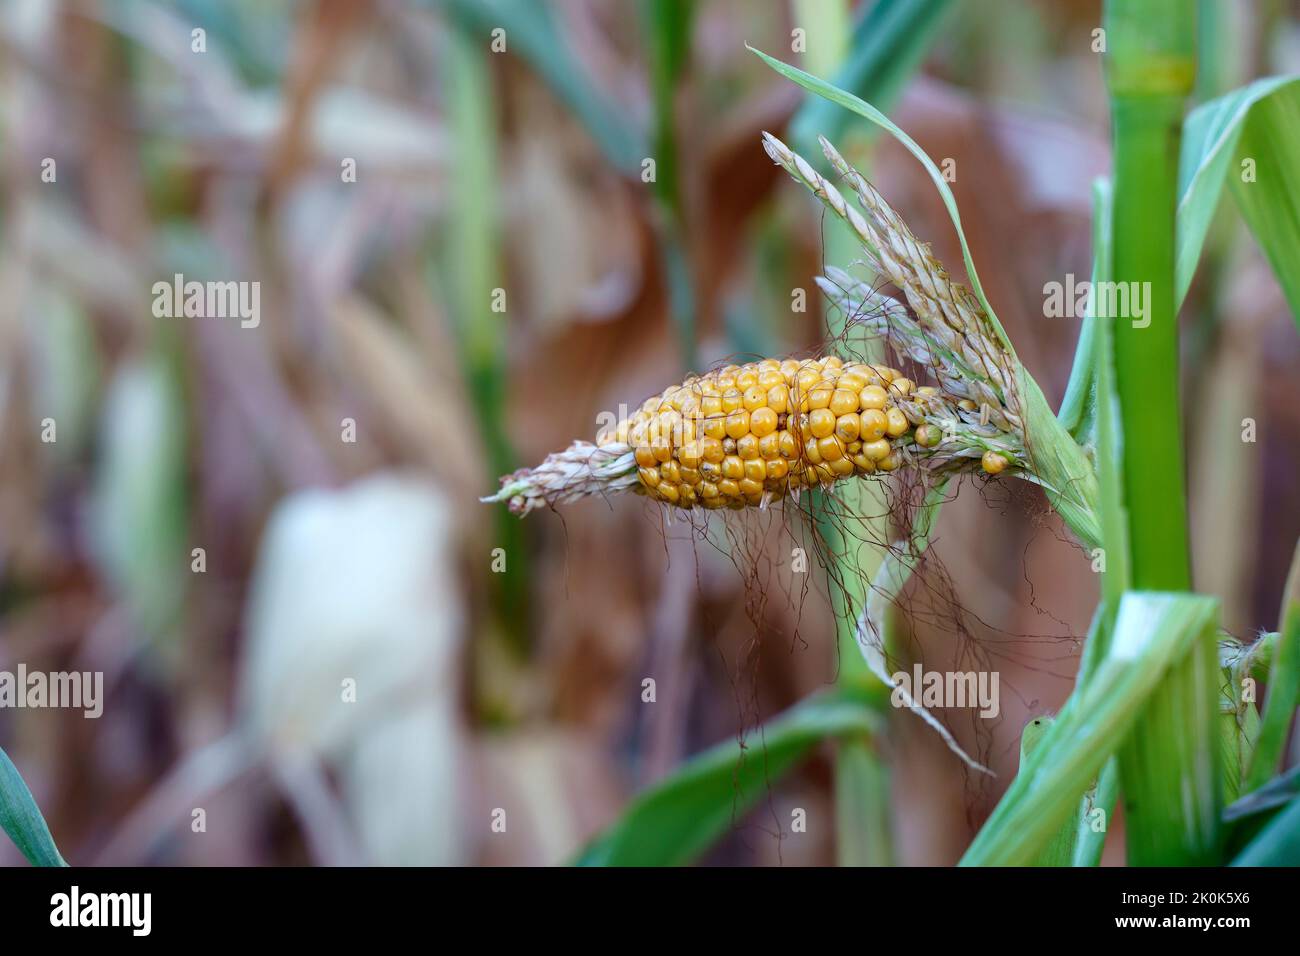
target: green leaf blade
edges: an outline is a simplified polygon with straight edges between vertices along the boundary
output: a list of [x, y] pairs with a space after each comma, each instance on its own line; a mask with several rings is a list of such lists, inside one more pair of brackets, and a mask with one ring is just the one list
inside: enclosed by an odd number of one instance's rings
[[23, 778], [4, 750], [0, 747], [0, 825], [23, 854], [33, 866], [54, 867], [67, 866], [54, 841], [48, 826]]
[[[952, 3], [948, 0], [890, 0], [866, 5], [866, 9], [853, 28], [848, 59], [836, 71], [834, 85], [877, 104], [891, 104], [920, 64]], [[844, 130], [846, 115], [825, 98], [812, 97], [803, 103], [791, 122], [789, 135], [801, 149], [812, 150], [819, 134], [836, 141]]]
[[590, 843], [573, 862], [579, 866], [681, 866], [692, 862], [750, 810], [769, 787], [820, 742], [828, 738], [871, 736], [879, 729], [880, 719], [862, 694], [836, 690], [811, 697], [762, 727], [750, 743], [722, 743], [690, 760], [674, 774], [637, 797], [621, 819]]
[[[1177, 221], [1176, 300], [1181, 305], [1191, 284], [1225, 181], [1229, 181], [1240, 211], [1272, 267], [1298, 323], [1300, 319], [1300, 186], [1295, 181], [1294, 170], [1300, 167], [1300, 76], [1264, 78], [1194, 109], [1185, 122], [1180, 161]], [[1250, 159], [1249, 177], [1242, 162]]]
[[1279, 636], [1260, 725], [1243, 783], [1243, 791], [1253, 791], [1264, 785], [1274, 774], [1282, 757], [1300, 697], [1300, 542], [1295, 551], [1284, 595]]
[[1129, 592], [1121, 602], [1112, 639], [1091, 677], [1076, 690], [1026, 761], [961, 861], [961, 865], [1028, 865], [1049, 843], [1132, 729], [1149, 701], [1169, 672], [1214, 639], [1219, 605], [1209, 597], [1179, 593]]

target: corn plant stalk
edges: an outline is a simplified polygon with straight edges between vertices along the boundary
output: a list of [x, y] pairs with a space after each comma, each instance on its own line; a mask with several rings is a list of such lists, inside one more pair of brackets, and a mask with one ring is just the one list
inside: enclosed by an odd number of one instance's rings
[[894, 861], [891, 809], [890, 771], [875, 742], [867, 736], [847, 738], [841, 741], [836, 754], [835, 792], [837, 863], [841, 866], [890, 866]]
[[1178, 151], [1183, 103], [1192, 85], [1194, 40], [1188, 0], [1111, 0], [1106, 7], [1106, 27], [1111, 49], [1107, 59], [1107, 78], [1110, 86], [1115, 157], [1113, 281], [1150, 289], [1149, 314], [1140, 320], [1113, 316], [1115, 360], [1123, 433], [1124, 491], [1129, 517], [1134, 586], [1188, 590], [1190, 575], [1179, 400], [1177, 323], [1174, 302], [1174, 247]]
[[[1149, 291], [1146, 317], [1113, 317], [1114, 357], [1122, 439], [1122, 486], [1128, 526], [1128, 553], [1133, 588], [1184, 592], [1191, 587], [1178, 374], [1178, 344], [1175, 301], [1175, 221], [1179, 148], [1183, 106], [1194, 80], [1195, 42], [1191, 0], [1108, 0], [1104, 20], [1107, 41], [1106, 76], [1111, 98], [1115, 164], [1112, 279], [1133, 289]], [[1205, 864], [1218, 860], [1219, 803], [1216, 665], [1209, 644], [1190, 653], [1154, 694], [1134, 732], [1121, 751], [1119, 763], [1126, 812], [1129, 862], [1134, 865]]]

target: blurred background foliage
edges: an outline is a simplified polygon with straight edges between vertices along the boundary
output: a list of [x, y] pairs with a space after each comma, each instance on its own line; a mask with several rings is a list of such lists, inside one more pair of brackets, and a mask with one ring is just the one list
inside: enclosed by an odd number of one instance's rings
[[[1003, 676], [1003, 716], [979, 748], [999, 777], [973, 786], [958, 760], [910, 713], [890, 714], [888, 733], [861, 725], [828, 690], [840, 669], [831, 604], [816, 572], [806, 600], [750, 602], [743, 555], [720, 553], [668, 528], [644, 500], [592, 501], [521, 522], [477, 502], [505, 472], [596, 432], [597, 418], [737, 354], [784, 354], [814, 347], [828, 332], [811, 277], [853, 252], [760, 150], [765, 128], [805, 148], [820, 131], [837, 140], [945, 263], [961, 261], [935, 190], [905, 154], [764, 68], [745, 43], [831, 78], [880, 105], [937, 160], [953, 160], [955, 195], [988, 293], [1023, 359], [1055, 403], [1063, 394], [1079, 322], [1043, 316], [1043, 283], [1090, 275], [1090, 180], [1110, 166], [1096, 1], [607, 0], [300, 0], [4, 0], [0, 27], [0, 669], [103, 670], [107, 702], [97, 722], [67, 710], [0, 710], [0, 743], [26, 778], [70, 863], [553, 863], [573, 859], [639, 792], [714, 745], [696, 772], [712, 801], [640, 807], [642, 848], [663, 839], [714, 865], [874, 861], [953, 863], [1016, 769], [1020, 727], [1064, 700], [1098, 592], [1086, 562], [1034, 490], [970, 489], [945, 510], [933, 545]], [[1272, 628], [1300, 520], [1300, 349], [1282, 292], [1237, 216], [1217, 219], [1182, 316], [1196, 587], [1223, 597], [1223, 624], [1238, 637]], [[1300, 22], [1291, 3], [1198, 4], [1204, 38], [1197, 100], [1300, 65]], [[180, 272], [188, 279], [259, 281], [262, 323], [153, 317], [151, 285]], [[942, 621], [904, 615], [906, 655], [940, 671], [962, 659]], [[806, 721], [869, 745], [842, 755], [860, 772], [837, 779], [827, 743], [777, 780]], [[721, 840], [672, 835], [673, 826], [707, 817]], [[836, 814], [836, 800], [885, 803], [881, 814]], [[955, 716], [954, 734], [977, 750], [969, 719]], [[765, 736], [756, 724], [803, 701]], [[792, 809], [806, 811], [807, 832], [791, 832]], [[796, 288], [810, 293], [807, 312], [790, 308]], [[1258, 424], [1255, 443], [1240, 441], [1244, 418]], [[0, 863], [21, 858], [0, 841]]]

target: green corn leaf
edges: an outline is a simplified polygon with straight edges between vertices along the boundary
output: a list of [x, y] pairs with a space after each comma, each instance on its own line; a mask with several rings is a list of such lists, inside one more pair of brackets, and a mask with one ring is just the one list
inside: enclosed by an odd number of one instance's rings
[[[1095, 783], [1082, 798], [1078, 811], [1077, 828], [1071, 866], [1095, 866], [1099, 865], [1118, 794], [1118, 762], [1113, 758], [1107, 761]], [[1117, 596], [1113, 601], [1106, 598], [1097, 606], [1085, 642], [1076, 679], [1076, 688], [1086, 686], [1107, 654], [1113, 632], [1114, 617], [1107, 609], [1118, 607], [1119, 601]]]
[[519, 53], [578, 119], [614, 167], [627, 175], [637, 174], [642, 159], [647, 155], [643, 131], [629, 123], [619, 106], [601, 92], [601, 85], [588, 76], [570, 46], [567, 33], [556, 26], [552, 5], [538, 2], [508, 2], [504, 0], [443, 0], [444, 4], [458, 21], [474, 33], [485, 50], [491, 39], [491, 31], [499, 27], [505, 31], [506, 51]]
[[[919, 66], [951, 4], [951, 0], [879, 0], [868, 5], [853, 29], [849, 57], [837, 71], [834, 85], [878, 104], [893, 103], [906, 82]], [[831, 100], [815, 97], [806, 100], [795, 115], [790, 126], [791, 139], [802, 149], [811, 150], [820, 134], [833, 141], [840, 139], [847, 117]], [[821, 8], [821, 2], [813, 2], [808, 7]]]
[[1223, 818], [1226, 822], [1233, 822], [1274, 810], [1289, 803], [1300, 796], [1300, 765], [1270, 781], [1262, 787], [1247, 794], [1224, 809]]
[[4, 750], [0, 747], [0, 825], [31, 864], [35, 866], [67, 866], [59, 852], [48, 827], [27, 785]]
[[731, 828], [768, 792], [768, 788], [821, 741], [828, 738], [869, 736], [879, 731], [882, 721], [862, 693], [838, 689], [812, 696], [768, 723], [744, 745], [727, 741], [693, 758], [670, 777], [641, 794], [617, 823], [593, 840], [574, 861], [578, 865], [631, 866], [673, 866], [689, 864]]
[[[1098, 393], [1098, 362], [1106, 343], [1102, 336], [1106, 331], [1096, 313], [1097, 297], [1089, 298], [1086, 314], [1081, 327], [1068, 383], [1057, 417], [1075, 439], [1082, 444], [1092, 443], [1095, 439]], [[1111, 190], [1109, 181], [1103, 177], [1094, 181], [1092, 191], [1093, 205], [1093, 267], [1090, 280], [1094, 289], [1102, 282], [1109, 280], [1112, 251], [1111, 236]]]
[[1264, 78], [1198, 107], [1185, 121], [1180, 163], [1177, 226], [1177, 300], [1180, 305], [1191, 283], [1224, 183], [1228, 181], [1242, 215], [1269, 261], [1297, 320], [1300, 324], [1300, 210], [1300, 184], [1296, 183], [1295, 170], [1300, 167], [1300, 76]]
[[1080, 805], [1078, 825], [1071, 865], [1078, 867], [1094, 867], [1099, 865], [1118, 793], [1119, 778], [1118, 763], [1113, 757], [1104, 766], [1095, 786], [1086, 793]]
[[1044, 850], [1136, 722], [1149, 699], [1172, 668], [1187, 660], [1201, 642], [1213, 642], [1218, 611], [1217, 601], [1207, 597], [1180, 593], [1128, 592], [1120, 603], [1114, 634], [1104, 657], [1084, 685], [1080, 684], [1027, 760], [961, 861], [962, 865], [1026, 865]]
[[[1131, 575], [1127, 511], [1123, 487], [1123, 433], [1114, 359], [1113, 325], [1101, 320], [1094, 326], [1097, 337], [1096, 366], [1096, 450], [1103, 550], [1107, 562], [1102, 584], [1103, 595], [1110, 614], [1115, 614], [1121, 596], [1131, 586]], [[1113, 193], [1108, 182], [1099, 180], [1094, 186], [1094, 206], [1105, 221], [1106, 237], [1104, 245], [1097, 249], [1100, 275], [1103, 280], [1110, 281], [1112, 246], [1110, 236]]]
[[[505, 474], [515, 469], [514, 451], [506, 431], [504, 409], [507, 330], [506, 316], [491, 309], [493, 289], [503, 285], [498, 212], [495, 200], [497, 142], [486, 41], [470, 35], [468, 26], [447, 31], [443, 60], [448, 124], [457, 144], [450, 195], [444, 278], [450, 294], [464, 377], [471, 391], [488, 460], [493, 473]], [[507, 635], [520, 643], [527, 599], [526, 584], [528, 577], [522, 528], [501, 509], [495, 516], [497, 540], [507, 553], [518, 556], [502, 575], [494, 575], [495, 599], [504, 614]]]
[[1231, 866], [1280, 866], [1292, 867], [1300, 865], [1300, 799], [1294, 799], [1266, 825], [1257, 834], [1231, 862]]
[[[1077, 836], [1078, 824], [1075, 819], [1067, 818], [1042, 850], [1032, 858], [1029, 865], [1045, 867], [1070, 866], [1073, 858]], [[1033, 752], [1039, 748], [1044, 737], [1054, 722], [1053, 718], [1044, 716], [1032, 719], [1023, 729], [1021, 740], [1021, 765], [1025, 764]]]

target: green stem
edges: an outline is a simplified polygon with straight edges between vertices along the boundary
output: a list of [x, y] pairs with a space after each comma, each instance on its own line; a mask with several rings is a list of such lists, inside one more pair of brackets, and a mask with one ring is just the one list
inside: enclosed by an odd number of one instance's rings
[[893, 864], [893, 849], [889, 768], [878, 753], [876, 742], [865, 736], [844, 739], [838, 747], [835, 780], [835, 795], [838, 866], [888, 866]]
[[[1128, 290], [1129, 308], [1112, 315], [1115, 378], [1120, 410], [1122, 477], [1132, 587], [1143, 590], [1186, 591], [1191, 585], [1180, 405], [1175, 287], [1175, 216], [1182, 115], [1195, 73], [1194, 3], [1189, 0], [1108, 0], [1105, 8], [1106, 74], [1111, 97], [1115, 173], [1112, 274], [1118, 290]], [[1217, 668], [1212, 644], [1201, 640], [1171, 672], [1153, 696], [1120, 753], [1119, 766], [1126, 813], [1128, 858], [1131, 865], [1186, 865], [1217, 861], [1219, 795], [1217, 708]]]
[[[1133, 77], [1117, 65], [1107, 71], [1111, 80], [1115, 162], [1113, 278], [1120, 288], [1131, 289], [1129, 314], [1113, 317], [1115, 362], [1123, 436], [1123, 489], [1128, 511], [1133, 583], [1138, 588], [1179, 590], [1191, 588], [1178, 373], [1178, 345], [1174, 290], [1175, 214], [1177, 195], [1177, 172], [1183, 102], [1189, 86], [1175, 86], [1164, 92], [1165, 74], [1156, 74], [1154, 92], [1139, 69]], [[1114, 50], [1112, 63], [1120, 62], [1127, 29], [1144, 31], [1151, 20], [1178, 19], [1185, 5], [1177, 0], [1113, 0], [1105, 7]], [[1178, 50], [1153, 51], [1145, 48], [1131, 52], [1137, 57], [1173, 60]], [[1147, 314], [1139, 316], [1132, 305], [1132, 291], [1145, 301]], [[1190, 42], [1186, 51], [1185, 82], [1193, 78]], [[1147, 15], [1139, 24], [1127, 19], [1139, 11]]]

